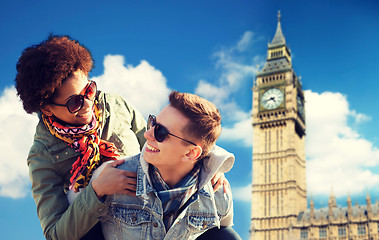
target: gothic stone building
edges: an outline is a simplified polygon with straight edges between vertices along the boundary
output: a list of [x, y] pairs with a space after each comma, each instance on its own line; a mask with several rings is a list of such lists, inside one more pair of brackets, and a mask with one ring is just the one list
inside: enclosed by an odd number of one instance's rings
[[350, 196], [347, 200], [347, 207], [343, 208], [337, 206], [334, 196], [331, 194], [327, 208], [319, 209], [314, 209], [314, 204], [312, 200], [310, 203], [310, 208], [303, 212], [300, 212], [297, 221], [293, 226], [293, 239], [305, 239], [314, 240], [318, 239], [343, 240], [353, 240], [360, 239], [375, 240], [379, 239], [379, 203], [372, 204], [369, 194], [367, 194], [366, 201], [367, 206], [353, 205]]
[[250, 239], [259, 240], [334, 239], [343, 239], [347, 240], [360, 239], [379, 239], [379, 203], [372, 204], [368, 195], [366, 206], [352, 206], [350, 197], [347, 201], [347, 208], [341, 208], [337, 206], [334, 195], [330, 196], [328, 208], [324, 209], [314, 209], [313, 201], [309, 202], [311, 207], [307, 210], [306, 175], [305, 137], [306, 130], [304, 100], [304, 95], [300, 79], [293, 70], [291, 52], [286, 43], [281, 26], [280, 12], [279, 12], [276, 32], [272, 41], [268, 44], [267, 61], [261, 70], [257, 73], [253, 89], [253, 110], [252, 114], [253, 136], [253, 169], [251, 226]]

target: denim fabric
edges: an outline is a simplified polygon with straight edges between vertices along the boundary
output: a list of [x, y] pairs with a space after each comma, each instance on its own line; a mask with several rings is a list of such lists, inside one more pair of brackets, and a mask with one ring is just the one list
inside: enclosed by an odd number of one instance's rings
[[[166, 231], [163, 219], [163, 212], [162, 203], [153, 189], [151, 182], [146, 170], [146, 163], [141, 154], [126, 159], [124, 163], [117, 168], [137, 172], [137, 185], [136, 196], [131, 196], [120, 194], [107, 196], [108, 214], [103, 218], [102, 227], [105, 239], [141, 239], [145, 240], [156, 239], [194, 239], [206, 231], [221, 225], [228, 226], [232, 225], [233, 210], [231, 193], [230, 188], [225, 194], [223, 188], [214, 193], [210, 181], [206, 182], [197, 193], [190, 198], [191, 203], [187, 205], [175, 220], [171, 227]], [[214, 175], [215, 171], [208, 174]], [[201, 170], [206, 172], [206, 169]]]

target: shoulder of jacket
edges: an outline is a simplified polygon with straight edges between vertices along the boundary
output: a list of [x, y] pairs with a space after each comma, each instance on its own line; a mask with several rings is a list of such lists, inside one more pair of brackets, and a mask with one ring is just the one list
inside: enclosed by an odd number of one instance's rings
[[98, 96], [99, 103], [103, 102], [108, 103], [119, 102], [123, 102], [127, 103], [126, 99], [121, 96], [121, 95], [114, 93], [110, 93], [99, 91]]
[[124, 163], [123, 163], [116, 167], [119, 169], [130, 171], [136, 172], [139, 164], [140, 154], [139, 152], [139, 154], [132, 156], [130, 156], [122, 158], [124, 161]]
[[28, 159], [33, 156], [37, 156], [48, 159], [54, 163], [58, 163], [72, 158], [77, 158], [81, 153], [77, 152], [72, 148], [65, 142], [52, 135], [44, 125], [41, 119], [36, 128], [36, 131], [32, 145], [29, 151], [29, 155]]
[[[33, 142], [31, 149], [40, 149], [49, 150], [51, 147], [52, 146], [63, 142], [51, 134], [44, 124], [42, 120], [40, 120], [37, 125], [36, 130], [34, 137]], [[63, 145], [68, 145], [66, 144], [65, 144]]]
[[99, 92], [98, 99], [100, 107], [100, 108], [104, 109], [109, 112], [114, 111], [118, 112], [122, 108], [125, 110], [126, 107], [127, 111], [132, 112], [136, 109], [135, 108], [130, 102], [120, 95], [115, 93], [109, 93]]

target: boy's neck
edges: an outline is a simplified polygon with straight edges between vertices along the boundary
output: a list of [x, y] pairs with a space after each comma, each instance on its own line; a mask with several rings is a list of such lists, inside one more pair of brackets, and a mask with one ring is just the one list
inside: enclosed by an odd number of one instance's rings
[[184, 164], [180, 166], [177, 165], [173, 166], [165, 167], [159, 166], [161, 167], [156, 167], [164, 181], [168, 184], [170, 188], [172, 188], [178, 183], [189, 173], [190, 173], [193, 168], [195, 164], [193, 163], [189, 164]]

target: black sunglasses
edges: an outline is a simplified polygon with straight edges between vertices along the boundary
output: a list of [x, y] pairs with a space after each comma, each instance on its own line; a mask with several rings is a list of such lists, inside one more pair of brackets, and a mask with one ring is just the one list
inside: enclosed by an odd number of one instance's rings
[[78, 112], [83, 106], [84, 104], [84, 98], [86, 98], [92, 101], [95, 97], [97, 92], [97, 87], [96, 82], [92, 81], [90, 81], [86, 86], [84, 95], [74, 95], [69, 98], [66, 103], [67, 104], [62, 104], [50, 103], [53, 105], [66, 107], [71, 114]]
[[175, 135], [169, 132], [167, 128], [160, 124], [156, 122], [156, 116], [152, 115], [149, 115], [147, 126], [147, 130], [148, 130], [153, 127], [155, 127], [154, 130], [154, 135], [155, 139], [159, 142], [163, 142], [167, 136], [168, 134], [177, 138], [193, 145], [197, 146], [198, 145], [192, 142]]

